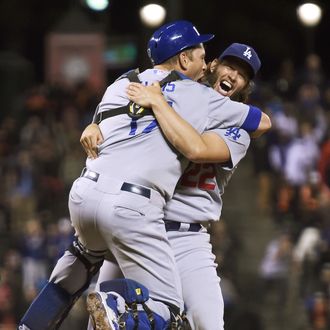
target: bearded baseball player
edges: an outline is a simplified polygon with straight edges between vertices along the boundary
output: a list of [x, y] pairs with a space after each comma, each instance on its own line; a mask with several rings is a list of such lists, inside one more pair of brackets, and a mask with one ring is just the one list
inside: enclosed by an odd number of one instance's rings
[[[187, 315], [193, 329], [224, 330], [223, 315], [223, 301], [215, 264], [209, 235], [205, 229], [210, 221], [219, 221], [222, 208], [222, 195], [226, 186], [239, 162], [245, 155], [249, 146], [250, 138], [249, 134], [245, 131], [236, 127], [231, 128], [211, 130], [226, 143], [230, 156], [226, 162], [214, 164], [207, 164], [191, 163], [186, 170], [178, 184], [172, 199], [167, 202], [165, 210], [165, 223], [169, 240], [173, 249], [180, 275]], [[246, 101], [244, 96], [249, 88], [250, 81], [255, 75], [259, 69], [261, 64], [258, 56], [254, 49], [246, 45], [234, 43], [230, 46], [220, 55], [219, 59], [212, 62], [210, 82], [212, 82], [212, 76], [218, 75], [213, 87], [224, 96], [239, 98]]]
[[[108, 329], [119, 329], [119, 322], [128, 329], [178, 329], [185, 325], [178, 323], [183, 307], [181, 282], [162, 218], [166, 200], [172, 197], [175, 186], [191, 158], [180, 156], [165, 140], [152, 113], [147, 110], [129, 102], [125, 92], [131, 80], [125, 74], [108, 88], [98, 108], [94, 119], [101, 129], [104, 140], [99, 149], [99, 156], [95, 159], [88, 158], [81, 176], [74, 183], [70, 192], [69, 201], [70, 216], [78, 238], [58, 262], [49, 281], [24, 316], [20, 324], [21, 329], [56, 329], [72, 306], [102, 265], [106, 251], [110, 250], [115, 257], [126, 279], [114, 281], [107, 287], [109, 292], [104, 300], [110, 308], [107, 312]], [[156, 67], [146, 70], [137, 76], [146, 86], [168, 77], [171, 69], [182, 73], [176, 76], [177, 81], [168, 81], [162, 89], [166, 99], [175, 109], [198, 133], [221, 127], [241, 127], [249, 131], [256, 131], [261, 121], [262, 115], [259, 109], [221, 97], [214, 91], [191, 80], [199, 78], [205, 67], [203, 42], [209, 41], [214, 35], [200, 35], [195, 27], [188, 21], [177, 21], [164, 26], [155, 33], [149, 43], [149, 54]], [[187, 141], [183, 139], [176, 142], [178, 150], [185, 150]]]
[[[209, 223], [220, 219], [224, 189], [241, 159], [245, 156], [250, 142], [250, 135], [244, 130], [237, 128], [217, 129], [210, 132], [217, 135], [226, 143], [230, 156], [224, 163], [210, 164], [191, 163], [186, 170], [176, 188], [172, 199], [167, 202], [165, 209], [165, 225], [168, 237], [173, 250], [180, 275], [184, 300], [188, 318], [192, 329], [223, 329], [223, 301], [217, 273], [209, 235], [205, 229]], [[213, 86], [215, 90], [225, 96], [245, 102], [251, 90], [251, 81], [259, 70], [261, 63], [257, 54], [253, 48], [244, 44], [234, 43], [224, 50], [220, 56], [209, 64], [204, 76], [203, 81]], [[116, 265], [110, 262], [106, 261], [101, 269], [96, 288], [105, 290], [110, 279], [120, 276], [120, 271]], [[88, 307], [91, 312], [95, 312], [95, 294], [90, 294], [88, 301]], [[140, 94], [131, 100], [142, 102]], [[94, 141], [103, 137], [95, 136], [96, 132], [92, 131]], [[87, 128], [83, 135], [82, 140], [89, 134]], [[147, 98], [151, 99], [152, 95], [148, 93]], [[93, 319], [101, 319], [94, 315]], [[103, 310], [108, 310], [106, 305]]]

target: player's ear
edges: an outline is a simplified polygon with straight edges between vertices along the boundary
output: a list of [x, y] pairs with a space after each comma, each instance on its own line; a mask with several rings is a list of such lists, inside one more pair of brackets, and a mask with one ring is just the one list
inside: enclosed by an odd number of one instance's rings
[[186, 70], [188, 66], [189, 60], [189, 59], [186, 52], [182, 51], [184, 52], [179, 53], [178, 57], [179, 61], [179, 64], [182, 69]]
[[211, 63], [210, 67], [210, 71], [212, 74], [215, 70], [219, 62], [218, 59], [214, 59]]

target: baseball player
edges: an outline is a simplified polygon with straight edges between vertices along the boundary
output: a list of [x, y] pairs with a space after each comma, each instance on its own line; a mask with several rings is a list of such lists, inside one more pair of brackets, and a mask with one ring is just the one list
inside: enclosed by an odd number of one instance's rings
[[[105, 253], [110, 248], [126, 279], [135, 279], [113, 283], [112, 294], [107, 296], [107, 301], [112, 307], [112, 315], [108, 314], [109, 329], [118, 329], [118, 314], [124, 301], [133, 306], [141, 305], [144, 310], [129, 309], [126, 323], [126, 329], [134, 329], [138, 324], [141, 329], [179, 328], [175, 322], [183, 309], [182, 290], [175, 262], [162, 219], [165, 200], [171, 197], [178, 180], [189, 161], [177, 153], [164, 139], [155, 119], [147, 110], [128, 102], [126, 91], [130, 79], [125, 75], [109, 86], [97, 109], [95, 120], [99, 123], [104, 139], [97, 159], [87, 159], [82, 175], [74, 183], [70, 192], [69, 201], [70, 216], [78, 238], [58, 262], [48, 283], [30, 307], [21, 322], [21, 329], [54, 329], [59, 325], [72, 305], [102, 265]], [[179, 21], [165, 25], [157, 30], [149, 42], [149, 53], [156, 66], [139, 74], [139, 79], [148, 85], [168, 77], [170, 70], [176, 69], [186, 75], [177, 75], [181, 80], [167, 83], [163, 89], [168, 102], [200, 133], [208, 129], [223, 126], [237, 126], [253, 132], [260, 125], [261, 113], [259, 109], [225, 99], [212, 90], [191, 80], [199, 77], [205, 67], [203, 42], [210, 41], [214, 35], [200, 35], [195, 27], [188, 21]], [[191, 105], [192, 95], [196, 102]]]
[[[165, 225], [170, 243], [173, 249], [176, 262], [179, 270], [183, 292], [183, 297], [192, 329], [223, 329], [223, 301], [215, 264], [211, 248], [209, 235], [205, 229], [209, 221], [216, 221], [220, 219], [222, 204], [221, 196], [238, 163], [245, 155], [250, 142], [250, 136], [244, 130], [230, 129], [217, 129], [211, 132], [224, 141], [230, 154], [229, 158], [222, 163], [216, 164], [201, 164], [191, 163], [186, 170], [178, 184], [171, 200], [167, 202], [165, 209]], [[246, 102], [248, 95], [251, 90], [251, 81], [259, 69], [261, 64], [257, 54], [252, 47], [243, 44], [233, 43], [220, 56], [209, 64], [203, 80], [223, 95]], [[101, 269], [96, 288], [100, 291], [100, 283], [105, 288], [107, 280], [120, 276], [120, 271], [113, 263], [105, 262]], [[139, 102], [144, 102], [141, 98], [142, 90], [130, 99]], [[82, 136], [82, 141], [89, 134], [87, 128]], [[152, 95], [147, 93], [144, 97], [150, 102]], [[102, 136], [94, 136], [93, 140], [101, 140]], [[93, 300], [88, 300], [88, 305], [93, 305]], [[88, 307], [93, 311], [93, 306]], [[91, 134], [96, 134], [93, 130]]]

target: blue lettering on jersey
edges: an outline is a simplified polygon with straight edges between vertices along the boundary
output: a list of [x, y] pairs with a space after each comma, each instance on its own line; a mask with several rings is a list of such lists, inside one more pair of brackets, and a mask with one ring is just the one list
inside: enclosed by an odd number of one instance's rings
[[[166, 84], [161, 88], [164, 93], [164, 91], [169, 92], [174, 92], [175, 90], [175, 84], [170, 82]], [[148, 81], [142, 81], [141, 83], [146, 86], [150, 86], [149, 85]]]
[[[158, 127], [158, 123], [156, 119], [153, 120], [153, 121], [148, 124], [148, 126], [143, 129], [142, 133], [147, 134], [145, 133], [150, 133], [151, 131], [157, 127]], [[130, 130], [129, 135], [135, 135], [137, 130], [137, 120], [140, 118], [132, 118], [132, 120], [130, 124], [131, 129]]]
[[169, 92], [174, 92], [175, 90], [175, 84], [173, 83], [168, 83], [162, 87], [162, 88], [163, 93], [164, 91]]
[[130, 125], [131, 129], [129, 133], [129, 135], [135, 135], [137, 128], [137, 119], [139, 118], [132, 118], [131, 124]]
[[237, 141], [241, 136], [240, 132], [239, 134], [240, 128], [236, 127], [231, 127], [233, 128], [228, 128], [226, 131], [225, 136], [230, 136], [235, 140], [233, 141]]
[[154, 128], [158, 126], [158, 123], [156, 119], [155, 119], [141, 132], [143, 133], [147, 133], [151, 132]]

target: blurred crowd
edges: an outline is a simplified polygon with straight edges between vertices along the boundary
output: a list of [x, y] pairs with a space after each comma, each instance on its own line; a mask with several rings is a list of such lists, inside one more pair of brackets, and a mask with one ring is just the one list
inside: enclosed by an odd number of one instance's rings
[[284, 306], [292, 285], [296, 285], [299, 297], [303, 300], [309, 322], [313, 330], [330, 329], [330, 79], [324, 75], [321, 58], [314, 53], [306, 57], [305, 66], [297, 72], [290, 61], [284, 61], [277, 76], [264, 94], [261, 89], [258, 97], [262, 106], [270, 112], [273, 125], [272, 132], [264, 137], [264, 141], [256, 141], [253, 155], [256, 173], [259, 179], [259, 208], [269, 208], [278, 233], [268, 245], [260, 267], [260, 273], [263, 280], [265, 290], [276, 290], [279, 299], [277, 304]]
[[[271, 116], [273, 127], [271, 132], [252, 142], [249, 153], [253, 162], [254, 175], [259, 194], [255, 197], [260, 213], [271, 217], [276, 233], [266, 247], [257, 273], [260, 280], [259, 300], [266, 304], [268, 299], [275, 299], [279, 309], [284, 306], [290, 295], [290, 288], [294, 285], [303, 304], [311, 330], [325, 330], [330, 328], [330, 78], [325, 76], [320, 58], [314, 53], [307, 57], [303, 67], [297, 68], [290, 59], [284, 60], [271, 79], [257, 81], [250, 102], [260, 107]], [[80, 173], [84, 164], [85, 155], [79, 141], [82, 130], [90, 121], [103, 91], [95, 91], [84, 82], [70, 88], [58, 86], [39, 85], [31, 88], [17, 98], [14, 113], [3, 115], [0, 122], [0, 233], [0, 329], [6, 330], [15, 329], [17, 322], [49, 276], [55, 262], [72, 240], [73, 232], [68, 217], [67, 198], [72, 182]], [[235, 235], [227, 231], [225, 222], [219, 222], [212, 227], [214, 250], [220, 265], [219, 269], [227, 312], [238, 299], [234, 281], [236, 269], [235, 261], [239, 248]], [[245, 328], [232, 321], [229, 330], [248, 329], [247, 321]], [[262, 329], [256, 320], [252, 329]]]
[[74, 179], [80, 175], [85, 159], [85, 155], [80, 145], [79, 140], [83, 128], [90, 122], [100, 96], [93, 92], [87, 84], [81, 83], [73, 88], [41, 85], [33, 87], [17, 98], [14, 112], [3, 117], [0, 123], [0, 176], [2, 183], [0, 189], [0, 296], [0, 329], [14, 329], [17, 321], [48, 278], [54, 264], [71, 242], [73, 237], [73, 231], [70, 223], [67, 204], [68, 192]]

